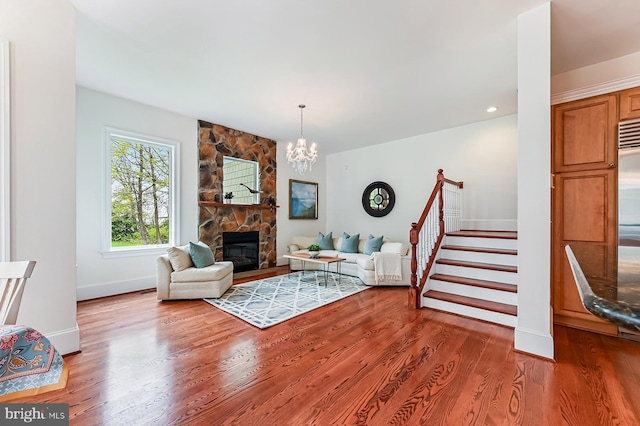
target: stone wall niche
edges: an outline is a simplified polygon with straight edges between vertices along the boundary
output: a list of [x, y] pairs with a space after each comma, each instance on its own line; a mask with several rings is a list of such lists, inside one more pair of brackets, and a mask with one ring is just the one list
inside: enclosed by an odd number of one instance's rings
[[[276, 186], [276, 145], [275, 141], [223, 126], [199, 120], [199, 239], [209, 245], [218, 261], [223, 259], [222, 232], [236, 232], [259, 231], [260, 243], [259, 268], [262, 269], [276, 266], [277, 255], [276, 250], [276, 235], [277, 231], [275, 210], [265, 207], [269, 196], [277, 201]], [[223, 156], [230, 156], [247, 160], [255, 161], [259, 164], [260, 174], [261, 205], [245, 205], [223, 204], [222, 184], [223, 180]]]

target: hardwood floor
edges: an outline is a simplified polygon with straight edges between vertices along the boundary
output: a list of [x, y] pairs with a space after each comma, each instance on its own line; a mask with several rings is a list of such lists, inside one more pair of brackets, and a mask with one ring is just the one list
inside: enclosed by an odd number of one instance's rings
[[135, 293], [78, 303], [78, 321], [81, 331], [82, 352], [64, 357], [71, 371], [66, 389], [15, 402], [69, 403], [71, 425], [200, 425], [227, 424], [250, 425], [457, 425], [461, 424], [524, 425], [640, 425], [640, 343], [628, 341], [562, 327], [555, 328], [556, 363], [513, 351], [513, 329], [426, 309], [414, 310], [407, 307], [407, 289], [375, 287], [262, 331], [200, 300], [157, 302], [155, 293]]

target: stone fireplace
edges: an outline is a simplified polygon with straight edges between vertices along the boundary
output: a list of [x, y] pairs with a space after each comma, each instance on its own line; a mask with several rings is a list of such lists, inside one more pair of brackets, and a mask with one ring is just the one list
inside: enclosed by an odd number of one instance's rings
[[[232, 232], [246, 233], [252, 231], [258, 234], [257, 270], [276, 266], [277, 255], [276, 250], [276, 210], [267, 204], [269, 196], [277, 201], [276, 186], [276, 142], [271, 140], [219, 125], [199, 120], [199, 239], [209, 245], [218, 261], [224, 260], [225, 256], [223, 233]], [[224, 156], [230, 156], [241, 159], [255, 161], [260, 165], [260, 204], [245, 205], [231, 204], [224, 204], [222, 190]]]

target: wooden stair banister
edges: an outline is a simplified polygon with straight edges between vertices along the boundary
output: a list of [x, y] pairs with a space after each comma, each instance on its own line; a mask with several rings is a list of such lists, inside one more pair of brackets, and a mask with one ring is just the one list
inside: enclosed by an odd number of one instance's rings
[[[446, 178], [443, 173], [443, 169], [439, 169], [435, 185], [422, 213], [418, 221], [411, 224], [410, 236], [409, 240], [411, 245], [411, 285], [409, 293], [409, 306], [418, 309], [421, 304], [421, 294], [423, 290], [430, 270], [435, 261], [436, 254], [440, 246], [445, 233], [445, 226], [444, 207], [445, 199], [443, 193], [445, 183], [450, 184], [460, 189], [463, 189], [463, 181], [457, 182]], [[432, 210], [436, 199], [438, 200], [437, 204], [438, 212], [438, 231], [436, 236], [431, 236], [432, 242], [428, 261], [421, 275], [420, 283], [418, 283], [418, 263], [420, 235], [429, 214]]]

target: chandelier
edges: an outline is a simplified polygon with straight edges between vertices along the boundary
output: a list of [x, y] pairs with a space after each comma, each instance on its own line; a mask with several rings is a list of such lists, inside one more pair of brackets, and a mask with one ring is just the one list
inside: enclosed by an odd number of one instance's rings
[[287, 160], [293, 167], [297, 171], [302, 175], [308, 170], [311, 171], [311, 167], [317, 158], [317, 153], [316, 144], [312, 143], [311, 147], [307, 149], [306, 140], [303, 135], [303, 110], [305, 107], [304, 103], [299, 105], [301, 117], [301, 127], [300, 136], [294, 149], [292, 141], [288, 144], [286, 156]]

